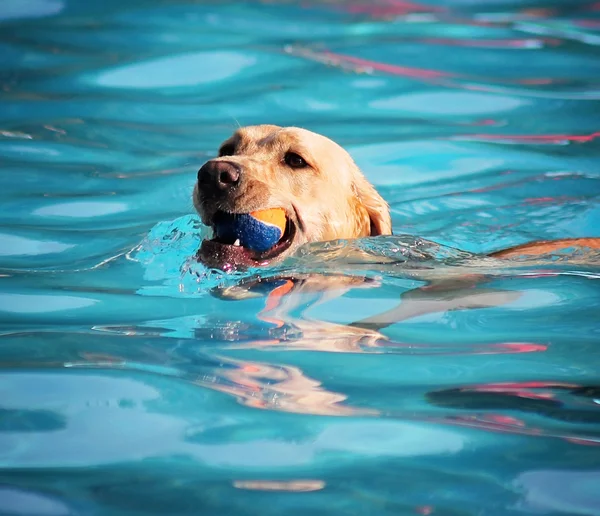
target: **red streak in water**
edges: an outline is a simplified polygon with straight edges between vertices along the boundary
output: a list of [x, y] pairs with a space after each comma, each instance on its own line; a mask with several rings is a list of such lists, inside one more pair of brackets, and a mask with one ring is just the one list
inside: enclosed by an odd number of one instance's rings
[[583, 19], [581, 20], [573, 20], [573, 22], [577, 25], [581, 27], [588, 28], [596, 28], [600, 29], [600, 21], [596, 20], [587, 20]]
[[438, 44], [452, 46], [467, 47], [490, 48], [530, 48], [532, 42], [538, 42], [543, 44], [546, 46], [556, 46], [560, 44], [560, 40], [548, 38], [549, 39], [478, 39], [442, 38], [427, 38], [420, 41], [431, 44]]
[[537, 381], [531, 381], [529, 382], [503, 382], [492, 384], [487, 384], [488, 387], [517, 388], [557, 388], [570, 389], [580, 387], [576, 384], [562, 383], [553, 382]]
[[[525, 422], [514, 418], [514, 422], [507, 419], [502, 415], [493, 414], [489, 414], [485, 416], [459, 416], [433, 420], [443, 423], [469, 427], [502, 433], [507, 433], [525, 435], [545, 436], [544, 431], [539, 428], [528, 427]], [[590, 439], [583, 437], [572, 437], [563, 435], [551, 434], [546, 434], [547, 437], [555, 437], [574, 444], [590, 446], [600, 446], [600, 442], [594, 439]]]
[[452, 76], [452, 74], [440, 71], [388, 64], [361, 58], [330, 52], [322, 52], [321, 56], [344, 63], [347, 63], [395, 75], [410, 77], [415, 77], [423, 79], [432, 79]]
[[525, 435], [543, 435], [542, 429], [527, 427], [525, 422], [514, 418], [514, 421], [503, 420], [501, 415], [489, 414], [484, 416], [460, 416], [452, 417], [442, 420], [444, 422], [461, 426], [473, 427], [484, 430], [489, 430], [502, 433], [509, 433]]
[[489, 421], [503, 425], [508, 425], [521, 427], [525, 427], [525, 423], [521, 420], [517, 418], [505, 415], [495, 414], [489, 414], [485, 419]]
[[548, 346], [543, 344], [527, 343], [504, 343], [502, 344], [497, 344], [496, 346], [505, 350], [509, 352], [516, 353], [543, 352], [547, 351]]
[[587, 135], [571, 135], [567, 134], [549, 135], [498, 135], [482, 133], [477, 133], [466, 137], [494, 141], [516, 141], [524, 143], [553, 144], [566, 142], [578, 142], [580, 143], [592, 141], [600, 136], [600, 130]]
[[516, 82], [517, 84], [528, 85], [546, 85], [557, 84], [559, 81], [555, 79], [545, 78], [532, 78], [530, 79], [525, 79], [517, 80]]
[[566, 437], [563, 439], [571, 443], [580, 445], [589, 446], [600, 446], [600, 442], [598, 441], [590, 440], [582, 438], [568, 438]]
[[550, 197], [541, 197], [537, 198], [527, 198], [523, 201], [527, 204], [542, 204], [549, 203], [553, 204], [558, 202], [558, 198]]
[[544, 344], [526, 343], [504, 343], [482, 344], [469, 345], [460, 350], [452, 349], [450, 350], [440, 349], [435, 345], [409, 343], [394, 341], [382, 340], [378, 341], [375, 345], [381, 347], [391, 347], [399, 349], [416, 349], [423, 350], [429, 354], [460, 354], [475, 355], [498, 354], [515, 354], [520, 353], [543, 352], [547, 351], [548, 347]]
[[385, 5], [373, 5], [373, 2], [366, 2], [358, 4], [352, 4], [344, 8], [345, 11], [354, 14], [365, 14], [375, 18], [382, 17], [399, 16], [414, 13], [439, 12], [444, 10], [443, 8], [421, 4], [405, 0], [391, 0]]
[[[486, 392], [493, 393], [510, 394], [519, 397], [531, 399], [554, 399], [556, 395], [552, 392], [548, 392], [552, 389], [571, 389], [578, 386], [571, 384], [552, 383], [548, 382], [516, 382], [514, 383], [507, 383], [485, 384], [462, 389], [464, 391]], [[547, 389], [543, 392], [535, 391], [534, 389]]]

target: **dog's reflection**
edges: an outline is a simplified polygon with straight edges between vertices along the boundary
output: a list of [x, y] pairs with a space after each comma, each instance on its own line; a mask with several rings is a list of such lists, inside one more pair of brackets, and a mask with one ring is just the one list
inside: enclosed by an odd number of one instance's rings
[[[209, 319], [204, 330], [198, 327], [196, 336], [204, 340], [208, 338], [227, 343], [227, 349], [277, 349], [348, 353], [384, 353], [391, 349], [412, 348], [416, 345], [393, 341], [382, 332], [384, 328], [397, 322], [428, 313], [493, 306], [510, 302], [519, 296], [518, 292], [490, 289], [474, 289], [474, 278], [470, 283], [464, 279], [460, 281], [434, 282], [404, 293], [396, 306], [387, 312], [350, 324], [329, 322], [309, 315], [318, 311], [320, 305], [344, 295], [353, 289], [379, 288], [382, 282], [366, 276], [341, 274], [283, 274], [268, 278], [256, 277], [233, 286], [214, 290], [214, 295], [225, 300], [240, 301], [258, 297], [264, 300], [263, 308], [258, 314], [261, 327], [244, 321]], [[234, 396], [243, 404], [257, 408], [315, 414], [340, 415], [376, 415], [377, 411], [353, 407], [347, 404], [345, 394], [329, 390], [295, 366], [220, 357], [226, 367], [221, 368], [219, 382], [210, 382], [209, 387]]]
[[400, 294], [400, 301], [392, 309], [349, 324], [333, 323], [309, 316], [308, 307], [313, 314], [318, 306], [346, 294], [353, 289], [379, 288], [381, 281], [369, 277], [340, 274], [301, 274], [297, 275], [282, 275], [269, 278], [257, 278], [243, 282], [231, 287], [216, 289], [213, 293], [221, 299], [240, 300], [263, 296], [265, 300], [264, 307], [258, 314], [259, 320], [273, 325], [268, 339], [239, 343], [240, 346], [263, 347], [276, 346], [283, 342], [287, 349], [307, 349], [334, 352], [359, 352], [367, 348], [374, 348], [390, 345], [390, 339], [380, 331], [389, 326], [411, 318], [433, 313], [497, 306], [512, 302], [520, 296], [520, 292], [493, 288], [481, 288], [482, 277], [470, 276], [442, 281], [436, 280]]
[[272, 364], [264, 362], [253, 362], [220, 357], [222, 364], [218, 381], [209, 381], [205, 378], [195, 382], [201, 385], [233, 396], [244, 405], [254, 408], [287, 412], [337, 416], [362, 415], [378, 415], [377, 411], [369, 409], [353, 407], [345, 403], [347, 397], [345, 394], [331, 391], [324, 387], [321, 382], [309, 377], [298, 367], [280, 364]]

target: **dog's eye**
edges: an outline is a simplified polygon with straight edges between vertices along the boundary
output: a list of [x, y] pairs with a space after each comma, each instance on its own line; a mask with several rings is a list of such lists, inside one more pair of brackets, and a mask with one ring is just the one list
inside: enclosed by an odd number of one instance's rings
[[286, 152], [284, 159], [285, 163], [290, 167], [296, 169], [300, 168], [304, 168], [308, 166], [307, 162], [299, 155], [295, 153], [291, 152]]
[[235, 154], [235, 145], [231, 143], [230, 144], [226, 144], [221, 147], [219, 151], [219, 157], [227, 156], [231, 156]]

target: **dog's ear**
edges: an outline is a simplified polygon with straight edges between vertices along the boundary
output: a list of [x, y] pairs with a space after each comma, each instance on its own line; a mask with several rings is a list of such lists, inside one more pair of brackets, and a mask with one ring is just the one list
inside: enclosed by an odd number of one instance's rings
[[369, 215], [370, 223], [370, 236], [387, 235], [392, 235], [392, 226], [391, 217], [388, 204], [386, 202], [368, 180], [359, 172], [354, 182], [355, 191], [357, 196]]

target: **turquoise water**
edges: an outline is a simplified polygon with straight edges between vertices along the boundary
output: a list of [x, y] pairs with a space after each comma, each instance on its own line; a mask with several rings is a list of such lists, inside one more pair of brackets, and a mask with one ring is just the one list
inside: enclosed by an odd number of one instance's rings
[[[600, 257], [557, 256], [508, 266], [472, 256], [537, 239], [600, 236], [600, 3], [581, 1], [517, 0], [269, 2], [3, 0], [0, 6], [0, 198], [0, 513], [4, 515], [278, 514], [349, 515], [600, 515]], [[327, 135], [345, 146], [391, 205], [396, 237], [361, 242], [313, 245], [276, 270], [229, 275], [206, 270], [192, 258], [205, 231], [193, 213], [191, 192], [198, 168], [236, 127], [263, 122], [302, 126]], [[424, 289], [423, 272], [456, 279], [482, 274], [487, 282], [437, 292]], [[344, 257], [356, 246], [399, 260], [394, 267], [349, 263]], [[298, 279], [291, 292], [278, 298], [274, 294], [292, 276]], [[464, 309], [476, 297], [481, 307]], [[373, 324], [350, 325], [365, 318]]]

